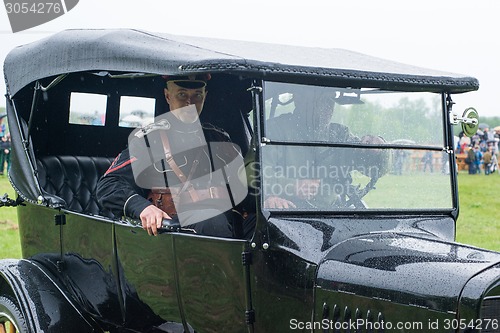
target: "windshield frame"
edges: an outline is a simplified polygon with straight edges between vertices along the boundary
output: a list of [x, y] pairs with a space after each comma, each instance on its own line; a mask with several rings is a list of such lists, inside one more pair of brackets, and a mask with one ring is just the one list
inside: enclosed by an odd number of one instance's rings
[[[294, 209], [279, 209], [265, 208], [264, 202], [265, 198], [264, 194], [260, 195], [259, 206], [262, 210], [273, 214], [298, 215], [327, 215], [331, 214], [340, 215], [364, 214], [382, 215], [398, 215], [403, 214], [407, 215], [412, 214], [447, 215], [455, 218], [458, 217], [458, 195], [456, 183], [456, 165], [454, 162], [455, 157], [453, 149], [453, 137], [448, 114], [451, 112], [452, 101], [450, 95], [445, 92], [439, 93], [440, 97], [440, 115], [442, 119], [442, 140], [440, 146], [436, 145], [385, 143], [334, 142], [314, 141], [309, 141], [305, 142], [284, 140], [272, 140], [266, 135], [269, 129], [266, 126], [265, 86], [269, 83], [275, 83], [275, 81], [259, 81], [255, 80], [252, 90], [254, 97], [254, 118], [254, 134], [258, 143], [255, 148], [256, 152], [256, 161], [260, 166], [260, 162], [264, 159], [262, 151], [266, 145], [279, 146], [314, 147], [341, 148], [359, 149], [360, 148], [375, 148], [383, 150], [406, 149], [412, 149], [420, 151], [426, 151], [441, 152], [448, 155], [449, 189], [450, 192], [449, 197], [450, 203], [449, 207], [441, 208], [415, 208], [401, 209], [373, 208], [362, 210], [343, 209], [339, 210], [323, 209], [308, 210]], [[414, 91], [408, 90], [403, 92], [417, 92], [422, 93], [427, 91]], [[426, 92], [436, 94], [435, 90]], [[262, 184], [263, 179], [259, 176], [259, 180]]]

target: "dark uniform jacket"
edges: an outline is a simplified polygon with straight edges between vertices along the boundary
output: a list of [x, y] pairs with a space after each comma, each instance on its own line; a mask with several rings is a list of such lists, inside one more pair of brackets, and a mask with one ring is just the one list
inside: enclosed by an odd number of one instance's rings
[[[241, 155], [237, 147], [230, 142], [229, 134], [210, 124], [184, 124], [172, 115], [165, 121], [153, 124], [147, 127], [132, 133], [129, 140], [129, 147], [120, 153], [98, 183], [96, 194], [101, 205], [112, 212], [117, 217], [125, 216], [139, 219], [140, 213], [152, 203], [146, 198], [152, 187], [171, 187], [180, 190], [185, 185], [166, 162], [164, 144], [160, 135], [162, 131], [166, 134], [175, 163], [182, 172], [189, 180], [189, 185], [193, 186], [195, 190], [206, 190], [210, 188], [226, 188], [228, 184], [234, 184], [238, 175], [235, 167], [226, 167], [232, 162], [237, 161]], [[214, 199], [191, 203], [197, 209], [204, 207], [221, 207], [221, 202], [214, 205]], [[182, 207], [186, 210], [190, 209], [189, 203]], [[222, 206], [231, 209], [225, 202]]]

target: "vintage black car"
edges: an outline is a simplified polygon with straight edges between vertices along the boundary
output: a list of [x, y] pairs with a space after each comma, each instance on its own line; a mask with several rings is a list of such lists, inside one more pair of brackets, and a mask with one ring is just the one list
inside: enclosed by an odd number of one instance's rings
[[[478, 90], [479, 82], [473, 77], [419, 68], [340, 49], [323, 49], [167, 35], [133, 30], [69, 30], [10, 51], [3, 65], [7, 89], [7, 111], [13, 146], [9, 179], [17, 194], [17, 198], [2, 197], [2, 205], [17, 205], [23, 260], [0, 260], [0, 332], [363, 332], [500, 332], [500, 253], [455, 243], [455, 226], [459, 211], [452, 125], [461, 123], [463, 130], [471, 135], [477, 127], [477, 113], [472, 108], [459, 115], [453, 112], [453, 95]], [[248, 197], [257, 221], [252, 237], [221, 238], [199, 235], [178, 225], [167, 224], [158, 236], [150, 236], [136, 220], [110, 214], [96, 198], [96, 184], [136, 129], [147, 127], [168, 109], [163, 93], [165, 75], [211, 74], [202, 119], [226, 131], [245, 157]], [[267, 204], [270, 198], [286, 199], [287, 205]]]

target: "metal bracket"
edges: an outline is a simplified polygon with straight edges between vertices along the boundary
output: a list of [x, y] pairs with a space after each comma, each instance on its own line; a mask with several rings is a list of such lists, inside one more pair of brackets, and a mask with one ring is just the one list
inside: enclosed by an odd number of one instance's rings
[[242, 252], [242, 262], [243, 266], [248, 266], [252, 265], [253, 261], [252, 253], [245, 251], [247, 252]]
[[254, 92], [261, 93], [263, 90], [263, 88], [259, 86], [253, 85], [246, 90], [250, 92]]
[[55, 221], [55, 225], [58, 226], [67, 224], [66, 223], [66, 216], [63, 214], [59, 214], [54, 216]]
[[245, 316], [246, 324], [248, 325], [252, 325], [255, 321], [255, 312], [252, 308], [252, 310], [249, 310], [245, 311]]
[[15, 207], [19, 205], [25, 205], [22, 203], [22, 199], [15, 199], [17, 200], [10, 199], [7, 193], [6, 193], [1, 197], [0, 198], [0, 207]]

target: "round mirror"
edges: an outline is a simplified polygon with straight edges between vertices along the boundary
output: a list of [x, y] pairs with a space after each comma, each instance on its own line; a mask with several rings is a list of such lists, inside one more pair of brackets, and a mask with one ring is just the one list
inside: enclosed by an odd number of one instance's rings
[[477, 111], [473, 108], [469, 106], [464, 112], [462, 117], [464, 121], [462, 123], [462, 130], [465, 135], [469, 137], [471, 137], [477, 132], [479, 124]]

